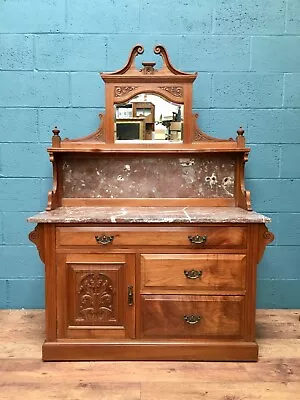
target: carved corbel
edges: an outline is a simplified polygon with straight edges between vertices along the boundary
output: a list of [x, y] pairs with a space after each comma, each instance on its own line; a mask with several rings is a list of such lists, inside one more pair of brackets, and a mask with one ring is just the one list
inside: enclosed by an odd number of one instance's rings
[[30, 232], [28, 237], [31, 242], [34, 243], [37, 248], [40, 258], [43, 263], [45, 263], [45, 251], [43, 241], [43, 226], [38, 224], [33, 231]]
[[273, 242], [274, 238], [274, 234], [268, 230], [269, 229], [265, 226], [263, 226], [263, 228], [261, 230], [259, 243], [258, 250], [258, 263], [260, 262], [264, 253], [266, 246]]

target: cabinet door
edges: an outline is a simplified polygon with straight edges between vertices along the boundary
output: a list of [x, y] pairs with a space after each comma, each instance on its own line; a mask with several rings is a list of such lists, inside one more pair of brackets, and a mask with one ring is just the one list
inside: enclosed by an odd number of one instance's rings
[[58, 297], [57, 322], [57, 330], [58, 338], [71, 338], [86, 339], [101, 338], [105, 339], [112, 338], [135, 338], [135, 259], [134, 255], [114, 254], [80, 254], [58, 254], [57, 265], [57, 293]]

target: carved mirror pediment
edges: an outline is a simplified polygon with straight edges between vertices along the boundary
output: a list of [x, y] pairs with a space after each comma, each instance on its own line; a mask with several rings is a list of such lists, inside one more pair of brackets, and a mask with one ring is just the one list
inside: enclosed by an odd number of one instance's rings
[[127, 63], [123, 68], [111, 73], [100, 73], [105, 83], [106, 105], [105, 120], [106, 143], [139, 142], [143, 141], [163, 143], [168, 142], [190, 142], [192, 131], [192, 85], [197, 75], [196, 73], [188, 73], [177, 70], [171, 63], [164, 47], [159, 45], [154, 48], [154, 53], [162, 57], [162, 67], [157, 70], [155, 62], [142, 62], [142, 68], [137, 68], [135, 64], [135, 58], [144, 52], [143, 46], [137, 45], [132, 49]]
[[[141, 145], [145, 145], [149, 148], [152, 144], [159, 147], [164, 144], [173, 142], [178, 144], [178, 149], [181, 145], [194, 144], [200, 144], [200, 142], [230, 142], [229, 146], [235, 141], [231, 139], [218, 139], [203, 132], [197, 125], [198, 114], [192, 114], [192, 95], [193, 83], [198, 73], [189, 73], [178, 70], [171, 63], [166, 50], [163, 46], [157, 45], [154, 49], [154, 54], [160, 56], [162, 60], [162, 68], [156, 68], [156, 62], [141, 62], [142, 68], [137, 68], [135, 61], [136, 57], [142, 55], [144, 51], [143, 46], [138, 44], [131, 51], [127, 62], [124, 67], [114, 72], [104, 72], [100, 74], [105, 84], [105, 113], [100, 115], [100, 125], [97, 130], [89, 135], [76, 139], [64, 139], [66, 146], [72, 142], [81, 142], [99, 143], [117, 146], [121, 144], [139, 147]], [[59, 130], [54, 128], [52, 143], [54, 147], [59, 147], [61, 140], [59, 136]], [[242, 127], [238, 132], [237, 146], [241, 148], [245, 146]]]

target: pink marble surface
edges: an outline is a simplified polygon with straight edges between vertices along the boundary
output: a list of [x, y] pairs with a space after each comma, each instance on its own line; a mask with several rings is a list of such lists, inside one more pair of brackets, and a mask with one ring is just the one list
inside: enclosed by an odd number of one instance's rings
[[62, 166], [63, 176], [63, 197], [68, 198], [191, 198], [233, 198], [235, 182], [235, 159], [233, 155], [223, 154], [200, 154], [191, 156], [182, 154], [150, 155], [139, 154], [134, 156], [128, 155], [102, 155], [98, 157], [87, 158], [71, 155], [64, 156], [64, 161]]
[[271, 219], [255, 212], [247, 211], [237, 207], [60, 207], [54, 210], [42, 212], [28, 219], [29, 222], [42, 223], [143, 223], [222, 223], [268, 223]]

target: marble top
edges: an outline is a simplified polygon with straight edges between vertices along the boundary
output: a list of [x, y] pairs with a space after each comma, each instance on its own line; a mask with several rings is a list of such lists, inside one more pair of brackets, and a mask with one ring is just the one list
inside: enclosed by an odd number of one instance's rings
[[99, 224], [104, 223], [163, 223], [265, 223], [270, 222], [270, 218], [252, 211], [247, 211], [238, 207], [60, 207], [54, 210], [42, 212], [32, 217], [28, 218], [28, 222], [41, 223], [95, 223]]

